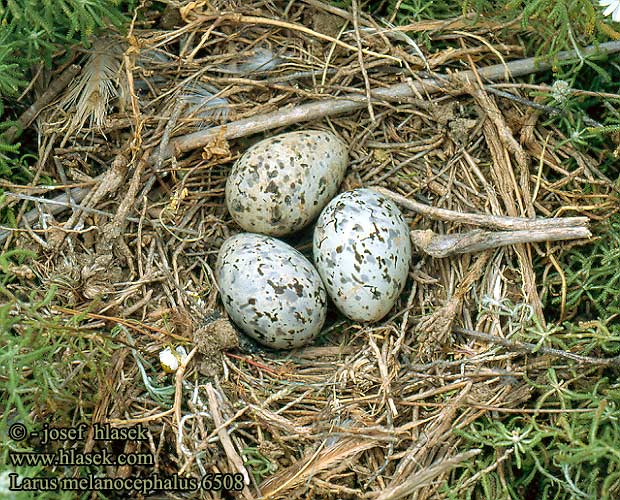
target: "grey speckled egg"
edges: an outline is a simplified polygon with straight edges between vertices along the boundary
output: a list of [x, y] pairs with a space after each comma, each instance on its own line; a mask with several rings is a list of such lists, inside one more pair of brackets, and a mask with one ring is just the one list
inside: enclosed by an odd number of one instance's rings
[[327, 205], [318, 219], [313, 236], [314, 261], [328, 293], [339, 310], [350, 319], [366, 322], [378, 321], [392, 309], [405, 284], [412, 255], [409, 228], [397, 206], [390, 200], [369, 189], [358, 189], [340, 194]]
[[347, 145], [330, 132], [309, 130], [286, 133], [263, 140], [246, 151], [233, 167], [226, 183], [226, 203], [233, 218], [244, 230], [276, 236], [280, 236], [297, 231], [316, 218], [322, 209], [335, 194], [344, 177], [348, 158]]
[[321, 330], [326, 316], [326, 292], [316, 269], [300, 252], [283, 242], [274, 238], [258, 234], [242, 233], [227, 239], [220, 249], [215, 268], [215, 273], [224, 306], [234, 323], [249, 335], [264, 345], [275, 348], [294, 348], [311, 342]]

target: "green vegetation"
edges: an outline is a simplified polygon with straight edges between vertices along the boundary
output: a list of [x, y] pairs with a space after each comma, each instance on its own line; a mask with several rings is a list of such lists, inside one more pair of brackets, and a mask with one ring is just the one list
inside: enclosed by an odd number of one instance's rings
[[[480, 447], [484, 450], [475, 460], [455, 472], [444, 488], [447, 499], [524, 499], [557, 500], [590, 499], [611, 500], [620, 496], [620, 389], [614, 369], [603, 369], [596, 367], [568, 367], [555, 366], [538, 373], [527, 381], [533, 394], [526, 411], [514, 413], [488, 413], [464, 430], [455, 432], [464, 439], [463, 448]], [[620, 334], [613, 335], [602, 325], [579, 326], [571, 322], [559, 327], [551, 327], [546, 330], [534, 325], [523, 333], [523, 340], [582, 354], [600, 355], [610, 351], [616, 354], [620, 349]]]
[[[457, 471], [445, 487], [445, 493], [448, 498], [484, 499], [491, 498], [516, 500], [526, 498], [549, 500], [597, 499], [610, 500], [620, 497], [620, 385], [617, 381], [617, 368], [579, 367], [554, 362], [554, 366], [532, 375], [528, 382], [533, 396], [528, 405], [529, 412], [488, 414], [458, 433], [464, 440], [464, 447], [482, 447], [483, 453], [473, 461]], [[546, 314], [547, 328], [536, 324], [524, 325], [518, 340], [594, 357], [607, 357], [620, 355], [620, 277], [617, 271], [620, 266], [620, 217], [616, 216], [594, 228], [598, 238], [590, 244], [574, 248], [560, 257], [559, 262], [566, 283], [565, 314], [571, 320], [561, 322], [563, 279], [557, 271], [550, 273], [544, 284], [543, 302], [549, 306]]]
[[245, 460], [245, 464], [249, 467], [257, 482], [260, 482], [271, 475], [277, 470], [270, 460], [266, 457], [255, 447], [248, 447], [243, 449], [241, 453]]
[[51, 66], [53, 56], [61, 47], [68, 47], [79, 42], [88, 46], [90, 38], [99, 29], [112, 25], [120, 27], [127, 20], [122, 10], [130, 9], [133, 4], [127, 1], [91, 0], [87, 2], [79, 0], [11, 0], [0, 5], [0, 67], [0, 92], [3, 96], [15, 95], [28, 80], [28, 73], [31, 66], [43, 60], [47, 67]]
[[[446, 489], [447, 498], [486, 499], [514, 499], [533, 498], [544, 500], [598, 499], [602, 500], [618, 498], [620, 491], [620, 424], [617, 419], [620, 406], [620, 388], [613, 380], [613, 375], [608, 377], [589, 371], [579, 373], [567, 372], [561, 375], [554, 369], [550, 369], [539, 381], [530, 381], [538, 394], [535, 408], [562, 410], [557, 413], [533, 413], [506, 418], [485, 416], [460, 433], [469, 446], [478, 448], [482, 444], [484, 452], [472, 463], [461, 469]], [[588, 388], [583, 380], [594, 375], [599, 382]], [[491, 469], [476, 481], [467, 481], [475, 474], [484, 469]], [[511, 455], [497, 467], [497, 462], [507, 451]]]
[[[546, 81], [540, 78], [536, 83], [546, 83], [552, 86], [554, 90], [547, 94], [535, 91], [531, 93], [531, 98], [544, 97], [545, 103], [559, 109], [562, 113], [548, 118], [547, 123], [556, 126], [566, 138], [563, 142], [569, 142], [578, 150], [602, 159], [599, 170], [613, 179], [620, 174], [618, 163], [618, 145], [617, 138], [620, 131], [620, 114], [616, 109], [619, 103], [619, 99], [604, 98], [597, 94], [602, 93], [617, 94], [620, 88], [620, 66], [612, 59], [598, 61], [588, 60], [586, 64], [578, 63], [574, 66], [564, 68], [562, 73], [554, 76], [547, 76]], [[564, 93], [563, 88], [586, 89], [588, 93]], [[565, 168], [572, 171], [577, 165], [574, 158], [566, 161]]]
[[[29, 432], [39, 428], [41, 422], [60, 427], [71, 426], [92, 415], [97, 398], [96, 389], [104, 379], [103, 371], [107, 363], [101, 361], [110, 358], [110, 347], [100, 339], [82, 334], [74, 325], [50, 318], [48, 307], [54, 295], [53, 288], [40, 300], [34, 291], [28, 296], [18, 297], [10, 291], [20, 284], [20, 279], [10, 271], [10, 265], [27, 264], [33, 256], [20, 252], [14, 252], [12, 256], [4, 254], [0, 259], [0, 297], [0, 412], [0, 498], [31, 498], [32, 494], [24, 493], [20, 495], [8, 491], [9, 472], [16, 472], [24, 477], [50, 477], [63, 471], [54, 471], [41, 465], [11, 467], [9, 456], [10, 452], [52, 452], [50, 445], [42, 449], [28, 438], [21, 442], [9, 438], [8, 431], [12, 424], [23, 424]], [[56, 492], [38, 492], [36, 498], [48, 499], [75, 498], [69, 491], [63, 496]], [[85, 393], [85, 388], [90, 388], [95, 393]]]
[[[575, 248], [561, 257], [561, 266], [565, 280], [566, 314], [574, 321], [590, 321], [595, 317], [600, 329], [613, 337], [614, 342], [608, 342], [604, 335], [598, 338], [596, 344], [607, 353], [617, 353], [620, 349], [620, 313], [620, 254], [620, 216], [615, 216], [608, 221], [599, 225], [598, 238], [590, 244]], [[547, 283], [548, 301], [558, 311], [562, 306], [563, 295], [562, 285], [563, 281], [561, 276], [556, 272], [550, 275]]]
[[504, 26], [499, 38], [508, 33], [519, 33], [523, 35], [523, 40], [530, 53], [545, 56], [553, 55], [561, 50], [571, 49], [609, 38], [615, 31], [602, 23], [602, 10], [590, 0], [507, 0], [500, 2], [489, 0], [463, 0], [459, 1], [441, 0], [384, 0], [372, 2], [368, 5], [369, 11], [380, 17], [393, 20], [394, 24], [405, 25], [413, 22], [448, 19], [462, 16], [468, 19], [472, 26], [480, 21], [493, 20], [501, 22]]

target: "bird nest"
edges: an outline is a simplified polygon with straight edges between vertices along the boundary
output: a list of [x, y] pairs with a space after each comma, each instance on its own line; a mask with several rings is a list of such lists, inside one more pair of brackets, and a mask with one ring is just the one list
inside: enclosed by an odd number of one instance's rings
[[[527, 98], [526, 88], [513, 78], [549, 67], [524, 58], [521, 45], [491, 42], [500, 25], [467, 19], [415, 23], [399, 30], [354, 9], [347, 11], [312, 0], [302, 2], [214, 3], [170, 3], [163, 12], [146, 10], [124, 35], [109, 33], [35, 86], [39, 98], [34, 107], [40, 154], [35, 177], [54, 179], [54, 191], [35, 186], [15, 193], [10, 203], [23, 203], [18, 230], [2, 236], [11, 247], [35, 249], [41, 257], [31, 269], [41, 295], [54, 285], [56, 292], [44, 308], [49, 315], [70, 323], [94, 342], [115, 347], [91, 352], [101, 360], [98, 388], [86, 387], [82, 410], [86, 423], [146, 427], [149, 440], [126, 443], [124, 452], [152, 454], [158, 474], [200, 479], [213, 474], [238, 474], [240, 491], [223, 494], [240, 498], [407, 498], [442, 498], [453, 474], [481, 453], [459, 433], [487, 414], [501, 419], [512, 413], [531, 411], [532, 385], [527, 382], [552, 365], [597, 361], [527, 342], [527, 332], [571, 314], [566, 303], [545, 312], [541, 294], [562, 294], [559, 280], [547, 287], [545, 276], [561, 276], [557, 258], [571, 246], [588, 243], [588, 220], [606, 217], [618, 208], [618, 190], [597, 167], [601, 160], [578, 151], [547, 118], [558, 110]], [[350, 146], [350, 162], [341, 191], [361, 186], [377, 188], [399, 204], [411, 228], [416, 250], [405, 290], [387, 318], [373, 325], [348, 321], [331, 308], [324, 331], [313, 345], [289, 351], [268, 351], [238, 333], [224, 312], [212, 271], [220, 244], [241, 229], [230, 219], [224, 200], [224, 186], [231, 166], [250, 145], [279, 132], [308, 128], [331, 130]], [[160, 350], [181, 345], [188, 351], [175, 374], [166, 374], [159, 365]], [[146, 477], [154, 473], [152, 464], [108, 468], [111, 477]], [[309, 254], [306, 233], [290, 243]], [[429, 45], [421, 48], [410, 36], [426, 32]], [[103, 446], [90, 433], [84, 445], [88, 451]], [[558, 84], [545, 90], [558, 97], [571, 90]], [[511, 458], [500, 451], [491, 472]], [[190, 497], [193, 493], [168, 491], [170, 498]], [[207, 487], [200, 491], [201, 498], [217, 498]], [[41, 408], [39, 418], [50, 418], [52, 408]]]

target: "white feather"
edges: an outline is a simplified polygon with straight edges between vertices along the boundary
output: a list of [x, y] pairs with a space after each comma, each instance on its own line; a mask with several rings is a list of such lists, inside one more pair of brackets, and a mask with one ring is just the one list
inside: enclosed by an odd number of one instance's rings
[[118, 79], [122, 63], [122, 49], [117, 42], [107, 39], [102, 39], [95, 42], [83, 70], [74, 83], [61, 104], [64, 109], [73, 114], [69, 127], [70, 132], [79, 131], [84, 125], [88, 119], [91, 126], [101, 127], [104, 123], [111, 100], [119, 96], [120, 92]]
[[225, 97], [216, 97], [220, 90], [206, 83], [191, 82], [185, 85], [180, 96], [181, 100], [186, 103], [187, 107], [186, 115], [207, 119], [225, 120], [228, 116], [230, 103]]
[[242, 52], [239, 56], [244, 58], [244, 62], [238, 62], [217, 66], [216, 71], [223, 73], [235, 74], [239, 75], [271, 71], [275, 69], [283, 63], [283, 59], [275, 54], [269, 48], [257, 48], [252, 51], [248, 51]]

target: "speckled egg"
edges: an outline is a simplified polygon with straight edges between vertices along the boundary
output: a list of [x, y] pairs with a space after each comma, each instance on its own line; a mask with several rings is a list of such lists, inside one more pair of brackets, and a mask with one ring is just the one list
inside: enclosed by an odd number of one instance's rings
[[316, 218], [322, 209], [336, 193], [345, 173], [348, 158], [347, 145], [331, 132], [310, 130], [286, 133], [263, 140], [248, 149], [232, 168], [226, 184], [226, 203], [231, 216], [242, 228], [248, 231], [276, 236], [280, 236], [297, 231]]
[[340, 194], [327, 205], [318, 219], [313, 236], [314, 261], [328, 293], [339, 310], [350, 319], [363, 322], [379, 321], [392, 309], [405, 284], [412, 255], [409, 228], [397, 206], [390, 200], [369, 189], [358, 189]]
[[233, 322], [252, 338], [265, 345], [274, 348], [294, 348], [311, 342], [321, 330], [326, 316], [326, 293], [320, 277], [310, 261], [295, 249], [282, 241], [265, 235], [241, 233], [226, 240], [220, 249], [215, 268], [215, 273], [224, 306]]

